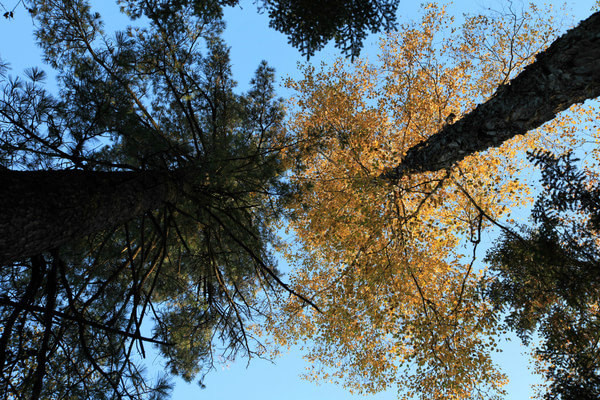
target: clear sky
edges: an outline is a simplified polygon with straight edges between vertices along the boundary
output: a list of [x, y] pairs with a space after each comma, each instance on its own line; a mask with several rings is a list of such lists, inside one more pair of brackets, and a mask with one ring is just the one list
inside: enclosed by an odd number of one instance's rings
[[[201, 389], [195, 384], [187, 384], [178, 380], [173, 395], [174, 400], [195, 399], [224, 400], [228, 399], [261, 400], [290, 399], [315, 399], [348, 400], [365, 398], [382, 400], [396, 398], [395, 390], [372, 396], [352, 396], [340, 387], [330, 384], [319, 385], [301, 380], [299, 376], [307, 364], [296, 349], [271, 363], [263, 360], [253, 360], [247, 367], [247, 360], [242, 359], [230, 365], [219, 366], [206, 377], [206, 389]], [[288, 45], [286, 37], [268, 28], [268, 20], [265, 15], [257, 15], [255, 6], [251, 0], [242, 0], [241, 7], [226, 10], [226, 19], [228, 26], [224, 36], [226, 43], [230, 46], [234, 77], [243, 91], [246, 87], [259, 63], [263, 59], [276, 69], [277, 76], [281, 79], [286, 76], [299, 77], [296, 66], [298, 62], [306, 62], [295, 49]], [[0, 58], [11, 63], [13, 69], [12, 74], [19, 74], [27, 67], [41, 64], [39, 51], [33, 43], [31, 19], [21, 6], [12, 21], [0, 20]], [[521, 355], [522, 349], [516, 339], [503, 346], [504, 352], [498, 355], [497, 360], [511, 379], [508, 398], [523, 399], [531, 396], [530, 384], [536, 380], [528, 371], [526, 358]], [[464, 12], [478, 12], [490, 8], [499, 8], [501, 0], [457, 0], [451, 8], [457, 16]], [[567, 2], [578, 20], [589, 16], [594, 0], [580, 0]], [[331, 62], [341, 53], [331, 45], [311, 59], [311, 63]], [[416, 17], [419, 2], [401, 1], [399, 9], [402, 20]], [[377, 48], [377, 37], [371, 36], [367, 40], [363, 55], [375, 60]], [[149, 356], [150, 370], [154, 374], [161, 363]], [[19, 0], [0, 0], [0, 4], [10, 10]], [[104, 19], [112, 24], [120, 20], [111, 13], [110, 18]], [[92, 0], [92, 4], [105, 4], [106, 0]], [[284, 96], [290, 94], [282, 89], [278, 92]]]

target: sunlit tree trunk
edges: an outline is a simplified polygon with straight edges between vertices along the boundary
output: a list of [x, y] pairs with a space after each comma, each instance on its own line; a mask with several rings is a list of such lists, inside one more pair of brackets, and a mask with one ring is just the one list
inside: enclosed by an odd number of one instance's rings
[[167, 201], [173, 201], [177, 192], [176, 181], [165, 172], [105, 172], [72, 170], [68, 171], [18, 171], [0, 170], [0, 264], [25, 258], [53, 249], [73, 239], [113, 227], [145, 212], [159, 207]]
[[400, 165], [384, 174], [385, 178], [396, 179], [412, 171], [433, 171], [447, 168], [469, 155], [501, 144], [508, 139], [536, 128], [554, 118], [556, 114], [576, 103], [581, 103], [588, 99], [597, 98], [600, 94], [600, 13], [596, 13], [559, 38], [545, 51], [536, 56], [536, 60], [508, 84], [499, 87], [493, 97], [477, 107], [454, 124], [447, 125], [439, 132], [409, 150]]

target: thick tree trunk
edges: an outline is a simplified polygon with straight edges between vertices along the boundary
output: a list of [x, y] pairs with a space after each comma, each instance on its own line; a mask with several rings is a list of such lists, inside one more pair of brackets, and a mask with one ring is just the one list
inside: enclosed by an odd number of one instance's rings
[[577, 103], [600, 96], [600, 13], [596, 13], [559, 38], [546, 50], [536, 56], [536, 60], [507, 85], [500, 87], [491, 99], [477, 107], [454, 124], [445, 126], [442, 130], [409, 150], [399, 166], [385, 173], [382, 177], [394, 180], [412, 171], [433, 171], [447, 168], [469, 155], [501, 144], [508, 139], [536, 128], [554, 118], [556, 114]]
[[176, 180], [170, 175], [164, 172], [122, 172], [70, 171], [20, 171], [0, 170], [0, 264], [18, 260], [48, 251], [76, 238], [113, 227], [145, 212], [159, 207], [167, 201], [174, 201], [177, 194]]

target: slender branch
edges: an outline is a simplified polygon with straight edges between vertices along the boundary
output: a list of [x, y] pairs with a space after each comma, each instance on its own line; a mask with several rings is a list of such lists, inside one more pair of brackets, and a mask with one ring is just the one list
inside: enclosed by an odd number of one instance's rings
[[[61, 311], [53, 310], [52, 315], [60, 318], [85, 324], [98, 329], [130, 338], [165, 346], [172, 346], [173, 343], [162, 341], [123, 331], [92, 320], [87, 319], [79, 315], [71, 315]], [[46, 308], [44, 307], [29, 304], [21, 305], [20, 303], [11, 301], [5, 296], [0, 296], [0, 305], [15, 307], [21, 307], [21, 309], [33, 312], [38, 312], [42, 313], [46, 312]]]
[[37, 366], [34, 375], [34, 384], [32, 390], [31, 400], [39, 400], [42, 391], [44, 378], [46, 373], [47, 355], [49, 346], [49, 342], [52, 331], [53, 319], [53, 313], [56, 301], [57, 287], [57, 272], [59, 260], [57, 251], [52, 251], [53, 259], [49, 273], [47, 274], [46, 285], [46, 305], [44, 313], [44, 332], [41, 345], [37, 357]]

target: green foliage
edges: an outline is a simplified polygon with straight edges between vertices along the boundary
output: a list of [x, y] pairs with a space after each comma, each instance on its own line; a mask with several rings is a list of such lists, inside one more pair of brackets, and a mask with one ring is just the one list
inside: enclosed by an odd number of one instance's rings
[[220, 6], [227, 2], [204, 2], [210, 10], [187, 8], [187, 2], [136, 2], [122, 2], [125, 11], [134, 18], [144, 15], [148, 21], [110, 36], [103, 30], [103, 22], [86, 1], [31, 1], [39, 28], [36, 33], [48, 63], [59, 71], [60, 96], [52, 96], [44, 89], [44, 75], [38, 70], [27, 71], [27, 79], [0, 77], [0, 165], [11, 170], [59, 169], [63, 170], [156, 172], [169, 177], [178, 192], [175, 200], [117, 226], [107, 223], [107, 228], [36, 257], [4, 266], [0, 275], [0, 391], [10, 398], [157, 398], [169, 392], [167, 378], [150, 383], [138, 361], [149, 344], [158, 346], [171, 372], [190, 380], [212, 368], [216, 355], [228, 359], [240, 354], [251, 356], [262, 351], [261, 345], [247, 329], [247, 323], [268, 310], [268, 296], [278, 295], [282, 286], [269, 247], [276, 240], [271, 227], [282, 217], [278, 204], [289, 189], [281, 177], [286, 168], [280, 156], [289, 144], [282, 129], [283, 105], [274, 92], [274, 71], [263, 62], [258, 68], [249, 93], [237, 94], [231, 74], [228, 51], [218, 36], [222, 27]]
[[550, 383], [545, 399], [597, 399], [600, 395], [600, 351], [597, 346], [600, 339], [600, 252], [598, 230], [600, 195], [600, 187], [588, 179], [576, 166], [576, 160], [569, 153], [558, 157], [550, 153], [538, 151], [528, 155], [541, 169], [544, 188], [535, 205], [532, 215], [535, 228], [522, 228], [522, 237], [512, 232], [506, 233], [501, 241], [490, 251], [487, 258], [497, 276], [489, 288], [491, 298], [498, 308], [509, 313], [505, 322], [526, 342], [537, 332], [541, 341], [535, 352], [542, 371]]
[[[345, 56], [358, 57], [368, 33], [376, 33], [382, 31], [391, 31], [396, 29], [396, 14], [400, 0], [355, 0], [351, 1], [335, 0], [318, 1], [314, 0], [256, 0], [259, 11], [266, 11], [270, 19], [269, 26], [288, 36], [290, 44], [299, 49], [308, 59], [333, 39], [336, 47], [341, 49]], [[144, 17], [161, 20], [169, 24], [177, 23], [177, 14], [195, 15], [206, 25], [218, 25], [222, 28], [224, 7], [233, 7], [239, 4], [238, 0], [117, 0], [123, 12], [133, 19]], [[52, 2], [29, 0], [24, 2], [30, 14], [37, 16], [46, 4]], [[18, 2], [12, 9], [5, 12], [3, 17], [10, 19], [21, 2]], [[88, 28], [95, 23], [93, 15], [86, 23]], [[53, 23], [52, 18], [44, 23]]]
[[262, 0], [271, 20], [270, 26], [287, 35], [290, 43], [308, 57], [313, 56], [315, 52], [323, 48], [330, 40], [334, 39], [336, 47], [340, 48], [344, 54], [354, 58], [359, 55], [364, 40], [369, 32], [374, 33], [384, 30], [390, 31], [395, 29], [396, 13], [399, 1], [395, 0], [324, 0]]

